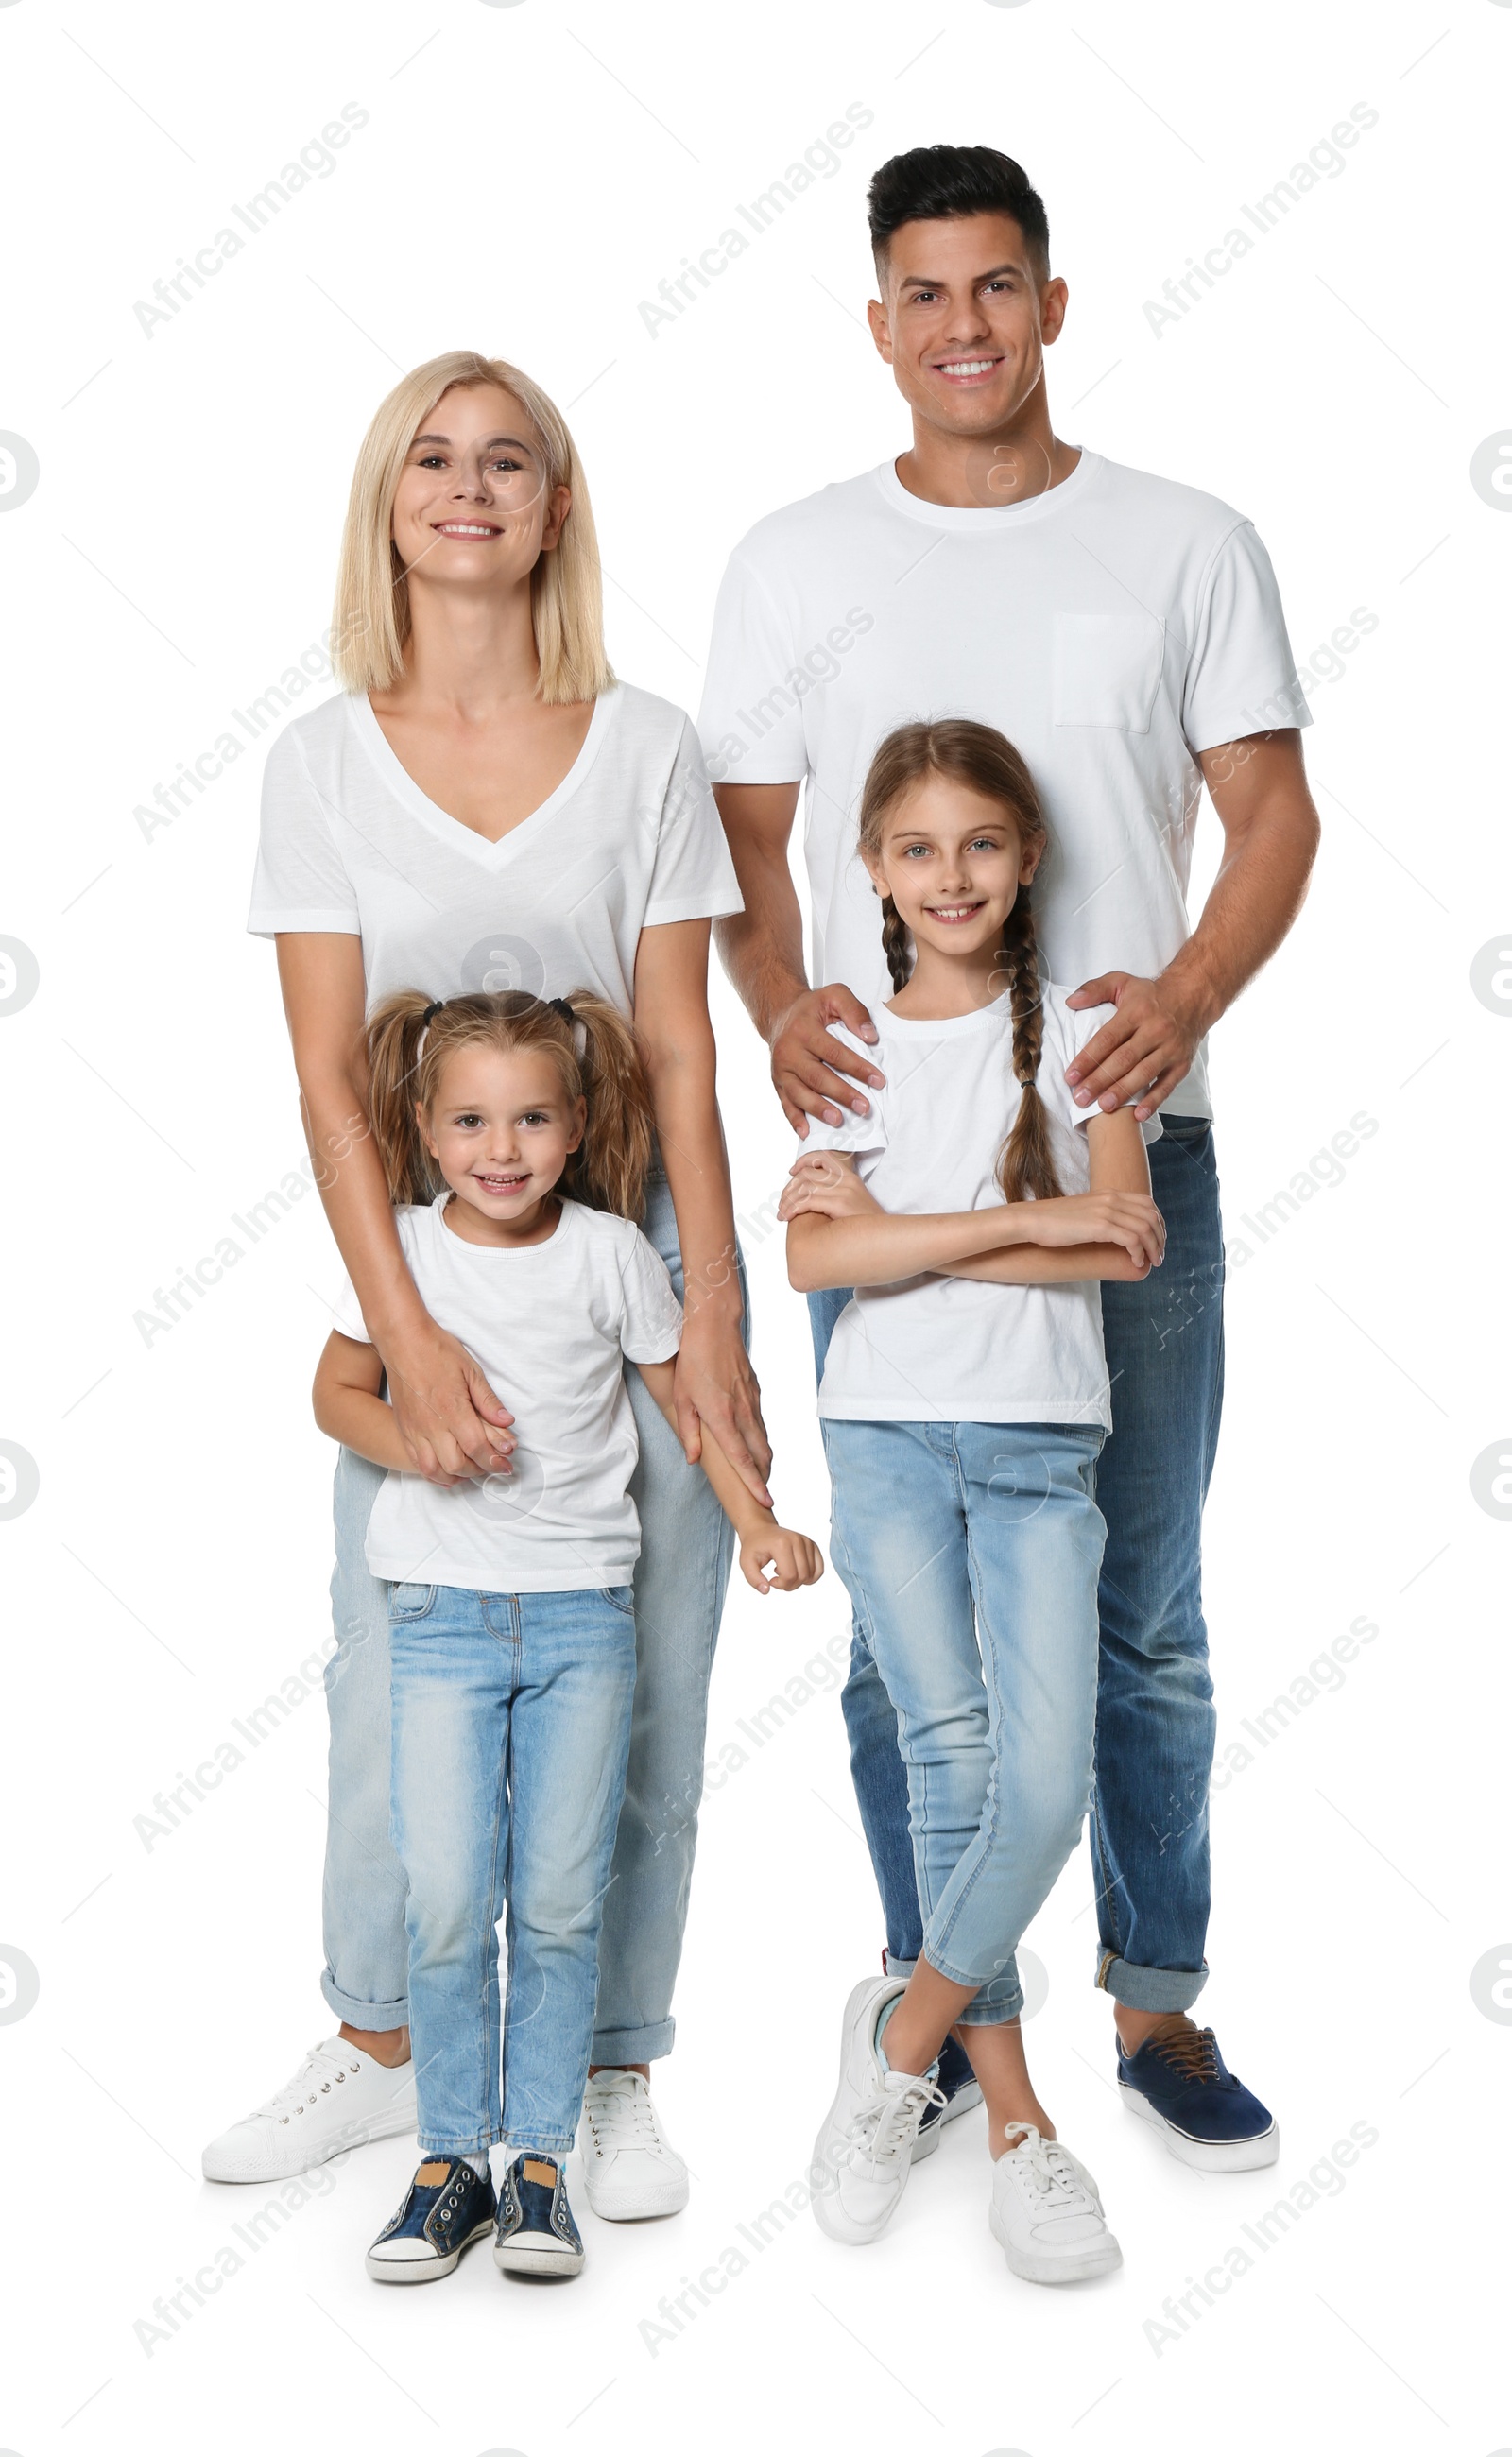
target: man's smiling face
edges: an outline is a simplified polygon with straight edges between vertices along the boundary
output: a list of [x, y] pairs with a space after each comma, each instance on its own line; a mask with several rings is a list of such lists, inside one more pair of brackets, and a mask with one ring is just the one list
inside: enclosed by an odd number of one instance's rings
[[893, 233], [880, 269], [884, 299], [870, 303], [867, 313], [875, 341], [911, 408], [924, 422], [956, 436], [986, 435], [1010, 424], [1042, 380], [1044, 348], [1057, 338], [1066, 315], [1067, 284], [1046, 276], [1017, 221], [1004, 215], [904, 222]]

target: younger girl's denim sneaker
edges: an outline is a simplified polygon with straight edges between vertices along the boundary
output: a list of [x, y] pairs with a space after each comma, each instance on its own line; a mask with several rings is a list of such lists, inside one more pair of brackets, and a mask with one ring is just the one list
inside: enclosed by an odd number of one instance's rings
[[455, 2270], [465, 2249], [493, 2227], [496, 2204], [492, 2183], [487, 2175], [480, 2177], [465, 2158], [436, 2155], [422, 2161], [400, 2207], [370, 2248], [365, 2261], [368, 2276], [382, 2282], [415, 2283], [444, 2277]]
[[562, 2161], [549, 2154], [524, 2152], [517, 2156], [500, 2182], [494, 2258], [499, 2269], [508, 2275], [561, 2278], [576, 2276], [584, 2267], [585, 2251], [570, 2207]]

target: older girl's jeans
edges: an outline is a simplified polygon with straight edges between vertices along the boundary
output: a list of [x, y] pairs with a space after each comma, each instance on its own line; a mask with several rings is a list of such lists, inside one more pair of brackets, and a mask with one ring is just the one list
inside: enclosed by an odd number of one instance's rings
[[[599, 1947], [600, 1983], [592, 2062], [628, 2065], [666, 2055], [673, 2043], [672, 2001], [687, 1912], [701, 1794], [709, 1677], [733, 1559], [733, 1535], [700, 1468], [691, 1466], [636, 1372], [627, 1376], [641, 1454], [631, 1487], [643, 1530], [634, 1580], [637, 1680], [626, 1791]], [[396, 2029], [406, 2021], [405, 1874], [389, 1834], [390, 1712], [387, 1588], [365, 1566], [364, 1532], [384, 1471], [342, 1449], [335, 1479], [336, 1563], [331, 1588], [337, 1649], [325, 1673], [330, 1720], [329, 1801], [323, 1895], [326, 2002], [339, 2018], [362, 2029]], [[645, 1229], [684, 1293], [674, 1217], [666, 1180], [657, 1174], [650, 1184]]]
[[823, 1432], [833, 1485], [833, 1549], [890, 1701], [905, 1769], [923, 1955], [945, 1978], [979, 1992], [961, 2018], [967, 2025], [1010, 2021], [1023, 2005], [1013, 1951], [1074, 1848], [1089, 1800], [1098, 1660], [1098, 1580], [1106, 1531], [1092, 1491], [1103, 1434], [1095, 1425], [823, 1421]]
[[[631, 1587], [513, 1595], [396, 1582], [389, 1591], [392, 1716], [392, 1827], [394, 1847], [408, 1874], [409, 2011], [422, 2152], [458, 2157], [507, 2139], [512, 2148], [565, 2154], [572, 2145], [586, 2083], [597, 1990], [597, 1947], [628, 1761], [635, 1671], [634, 1604]], [[508, 1972], [503, 2039], [503, 2100], [497, 1923], [505, 1911]]]

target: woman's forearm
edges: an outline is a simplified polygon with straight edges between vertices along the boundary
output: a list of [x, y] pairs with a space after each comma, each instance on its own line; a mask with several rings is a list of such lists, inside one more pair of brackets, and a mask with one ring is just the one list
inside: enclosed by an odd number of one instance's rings
[[368, 1332], [381, 1353], [394, 1334], [425, 1318], [425, 1310], [403, 1252], [383, 1167], [365, 1112], [363, 1092], [349, 1073], [309, 1071], [300, 1078], [300, 1105], [307, 1142], [326, 1216], [356, 1292]]
[[741, 1311], [730, 1173], [716, 1101], [715, 1046], [712, 1026], [676, 1047], [648, 1047], [647, 1066], [661, 1153], [676, 1221], [685, 1282], [685, 1306], [690, 1314], [709, 1304], [737, 1321]]

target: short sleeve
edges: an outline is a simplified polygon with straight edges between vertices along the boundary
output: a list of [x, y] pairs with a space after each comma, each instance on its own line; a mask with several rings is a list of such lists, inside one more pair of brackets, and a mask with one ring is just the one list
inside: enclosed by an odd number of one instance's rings
[[680, 1344], [683, 1316], [665, 1264], [642, 1232], [634, 1230], [632, 1244], [621, 1264], [624, 1309], [620, 1336], [622, 1352], [636, 1363], [665, 1362], [674, 1356]]
[[247, 930], [256, 935], [272, 936], [281, 932], [336, 932], [362, 935], [358, 898], [333, 837], [321, 795], [311, 775], [294, 727], [287, 727], [272, 747], [263, 776], [259, 841]]
[[738, 914], [743, 908], [737, 878], [704, 767], [698, 740], [690, 722], [684, 718], [681, 736], [656, 824], [656, 845], [644, 926]]
[[[1054, 1019], [1054, 1032], [1047, 1032], [1036, 1085], [1052, 1113], [1072, 1127], [1085, 1129], [1092, 1119], [1108, 1114], [1095, 1103], [1083, 1107], [1074, 1101], [1072, 1087], [1065, 1081], [1065, 1070], [1116, 1011], [1111, 1002], [1086, 1010], [1074, 1010], [1066, 1005], [1063, 994], [1053, 992], [1047, 1000], [1046, 1013]], [[1141, 1125], [1141, 1136], [1147, 1146], [1161, 1139], [1163, 1132], [1158, 1114]]]
[[1267, 551], [1250, 522], [1239, 522], [1216, 549], [1205, 578], [1202, 598], [1185, 678], [1182, 715], [1184, 736], [1194, 754], [1253, 733], [1309, 725], [1312, 719], [1293, 658], [1275, 578]]
[[756, 784], [802, 781], [810, 769], [802, 722], [801, 692], [792, 688], [798, 662], [778, 611], [754, 566], [739, 549], [729, 563], [717, 598], [698, 728], [710, 776], [715, 783]]

